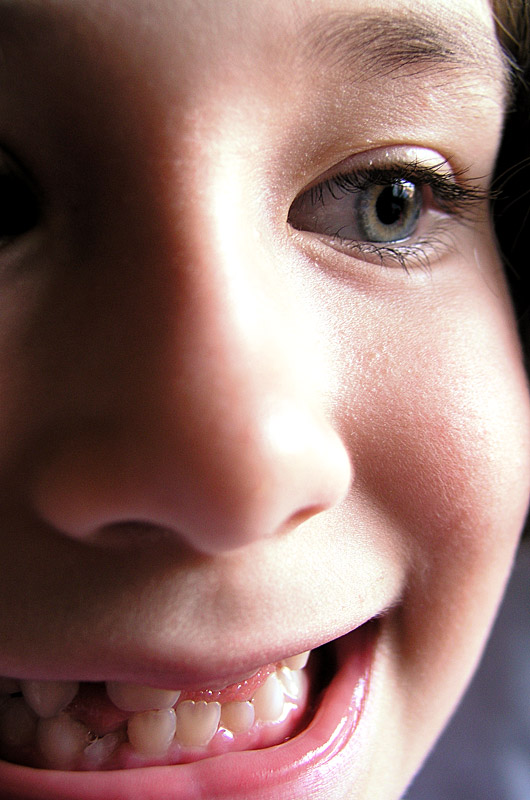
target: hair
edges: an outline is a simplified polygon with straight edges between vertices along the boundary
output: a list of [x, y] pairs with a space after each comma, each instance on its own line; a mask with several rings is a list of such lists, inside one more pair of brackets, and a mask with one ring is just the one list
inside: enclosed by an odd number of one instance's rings
[[[528, 243], [526, 233], [530, 227], [530, 0], [491, 0], [498, 36], [511, 72], [512, 88], [511, 104], [508, 110], [493, 185], [493, 219], [500, 250], [504, 260], [506, 273], [516, 314], [526, 365], [527, 374], [530, 375], [530, 299], [528, 295], [526, 274], [528, 261]], [[526, 540], [530, 540], [530, 515], [524, 527], [523, 534]]]
[[495, 20], [498, 39], [512, 67], [517, 71], [527, 69], [530, 58], [530, 7], [527, 0], [490, 0]]
[[529, 0], [491, 0], [499, 41], [504, 52], [511, 75], [512, 89], [511, 102], [507, 112], [505, 127], [493, 183], [493, 219], [519, 326], [528, 368], [530, 367], [530, 297], [525, 289], [528, 258], [528, 245], [527, 232], [530, 228], [530, 6]]

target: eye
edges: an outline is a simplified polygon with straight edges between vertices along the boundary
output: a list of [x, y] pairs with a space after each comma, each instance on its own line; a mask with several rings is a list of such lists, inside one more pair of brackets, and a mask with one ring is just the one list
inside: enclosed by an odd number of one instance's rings
[[335, 248], [361, 258], [375, 257], [380, 263], [397, 262], [407, 268], [414, 259], [424, 265], [429, 262], [431, 252], [440, 250], [451, 237], [448, 223], [457, 223], [474, 220], [469, 210], [487, 201], [488, 192], [463, 180], [464, 173], [454, 174], [445, 161], [430, 156], [424, 161], [416, 159], [376, 166], [371, 158], [368, 166], [336, 174], [305, 190], [292, 202], [287, 221], [296, 230], [317, 234]]
[[0, 154], [0, 245], [3, 245], [14, 239], [22, 236], [30, 231], [38, 224], [41, 214], [40, 204], [37, 194], [30, 181], [19, 167], [10, 159]]
[[409, 239], [416, 232], [424, 203], [424, 189], [410, 180], [394, 178], [385, 183], [373, 183], [363, 186], [357, 176], [348, 175], [336, 177], [308, 190], [295, 200], [290, 210], [288, 221], [295, 229], [318, 233], [335, 238], [371, 243], [395, 243]]

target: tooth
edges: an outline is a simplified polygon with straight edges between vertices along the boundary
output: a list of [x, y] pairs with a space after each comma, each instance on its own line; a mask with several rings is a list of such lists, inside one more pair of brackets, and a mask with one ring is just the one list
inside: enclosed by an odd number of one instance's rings
[[40, 750], [52, 769], [65, 769], [73, 767], [77, 759], [87, 745], [89, 734], [88, 727], [64, 713], [50, 719], [40, 719], [37, 726], [37, 742]]
[[100, 765], [110, 757], [124, 740], [124, 735], [120, 732], [114, 731], [90, 743], [84, 750], [84, 754], [88, 761], [94, 766]]
[[220, 719], [221, 707], [219, 702], [191, 701], [183, 701], [176, 707], [177, 725], [176, 739], [181, 745], [194, 747], [207, 745], [216, 733]]
[[256, 717], [258, 719], [265, 722], [278, 720], [282, 715], [284, 707], [284, 694], [282, 686], [275, 673], [272, 673], [261, 687], [255, 693], [252, 699]]
[[302, 687], [302, 674], [300, 670], [296, 670], [294, 671], [285, 666], [283, 666], [277, 670], [277, 675], [283, 687], [285, 694], [291, 699], [295, 700], [300, 699]]
[[251, 729], [254, 723], [255, 715], [255, 711], [253, 705], [249, 702], [231, 701], [226, 703], [222, 704], [220, 721], [223, 726], [234, 733], [238, 733], [245, 732]]
[[306, 665], [308, 661], [311, 651], [309, 650], [300, 654], [292, 656], [287, 658], [282, 661], [282, 665], [287, 667], [292, 670], [296, 670], [303, 669]]
[[128, 720], [128, 734], [129, 740], [136, 752], [142, 755], [159, 757], [165, 755], [174, 737], [176, 726], [176, 716], [173, 708], [158, 710], [150, 710], [137, 713]]
[[136, 712], [152, 710], [168, 709], [174, 706], [180, 695], [180, 691], [176, 690], [167, 690], [139, 685], [116, 682], [106, 682], [107, 694], [116, 707], [124, 711]]
[[66, 708], [76, 695], [79, 689], [79, 682], [57, 681], [45, 681], [23, 680], [21, 683], [21, 689], [27, 704], [32, 708], [39, 717], [47, 719], [57, 716], [58, 713]]
[[18, 697], [16, 698], [10, 698], [4, 703], [0, 709], [0, 742], [6, 746], [14, 748], [23, 747], [27, 745], [33, 740], [35, 733], [37, 721], [33, 713], [28, 707], [23, 698]]

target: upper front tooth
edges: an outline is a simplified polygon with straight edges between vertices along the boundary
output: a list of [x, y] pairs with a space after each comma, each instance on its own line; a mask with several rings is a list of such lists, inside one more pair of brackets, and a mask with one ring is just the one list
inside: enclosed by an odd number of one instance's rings
[[282, 661], [282, 665], [286, 666], [292, 670], [296, 670], [303, 669], [306, 665], [308, 661], [309, 657], [311, 651], [309, 650], [302, 653], [287, 658]]
[[79, 689], [79, 683], [66, 681], [49, 681], [23, 680], [19, 683], [26, 702], [39, 717], [47, 719], [55, 716], [69, 705], [76, 695]]
[[170, 708], [174, 706], [180, 695], [180, 691], [176, 690], [168, 690], [146, 686], [109, 681], [106, 684], [107, 694], [116, 707], [123, 711], [137, 712], [144, 711]]

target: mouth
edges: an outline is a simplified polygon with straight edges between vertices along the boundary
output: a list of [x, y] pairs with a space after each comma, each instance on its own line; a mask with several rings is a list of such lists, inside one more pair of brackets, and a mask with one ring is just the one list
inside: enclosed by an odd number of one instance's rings
[[[96, 800], [111, 796], [123, 800], [137, 795], [137, 780], [150, 789], [143, 796], [155, 800], [171, 795], [176, 800], [197, 796], [220, 798], [266, 797], [274, 784], [294, 786], [343, 749], [353, 737], [365, 707], [379, 623], [374, 619], [348, 634], [306, 653], [298, 654], [268, 665], [226, 687], [165, 689], [109, 681], [102, 683], [0, 679], [0, 783], [9, 793], [0, 796], [16, 800]], [[294, 787], [284, 796], [299, 797]]]

